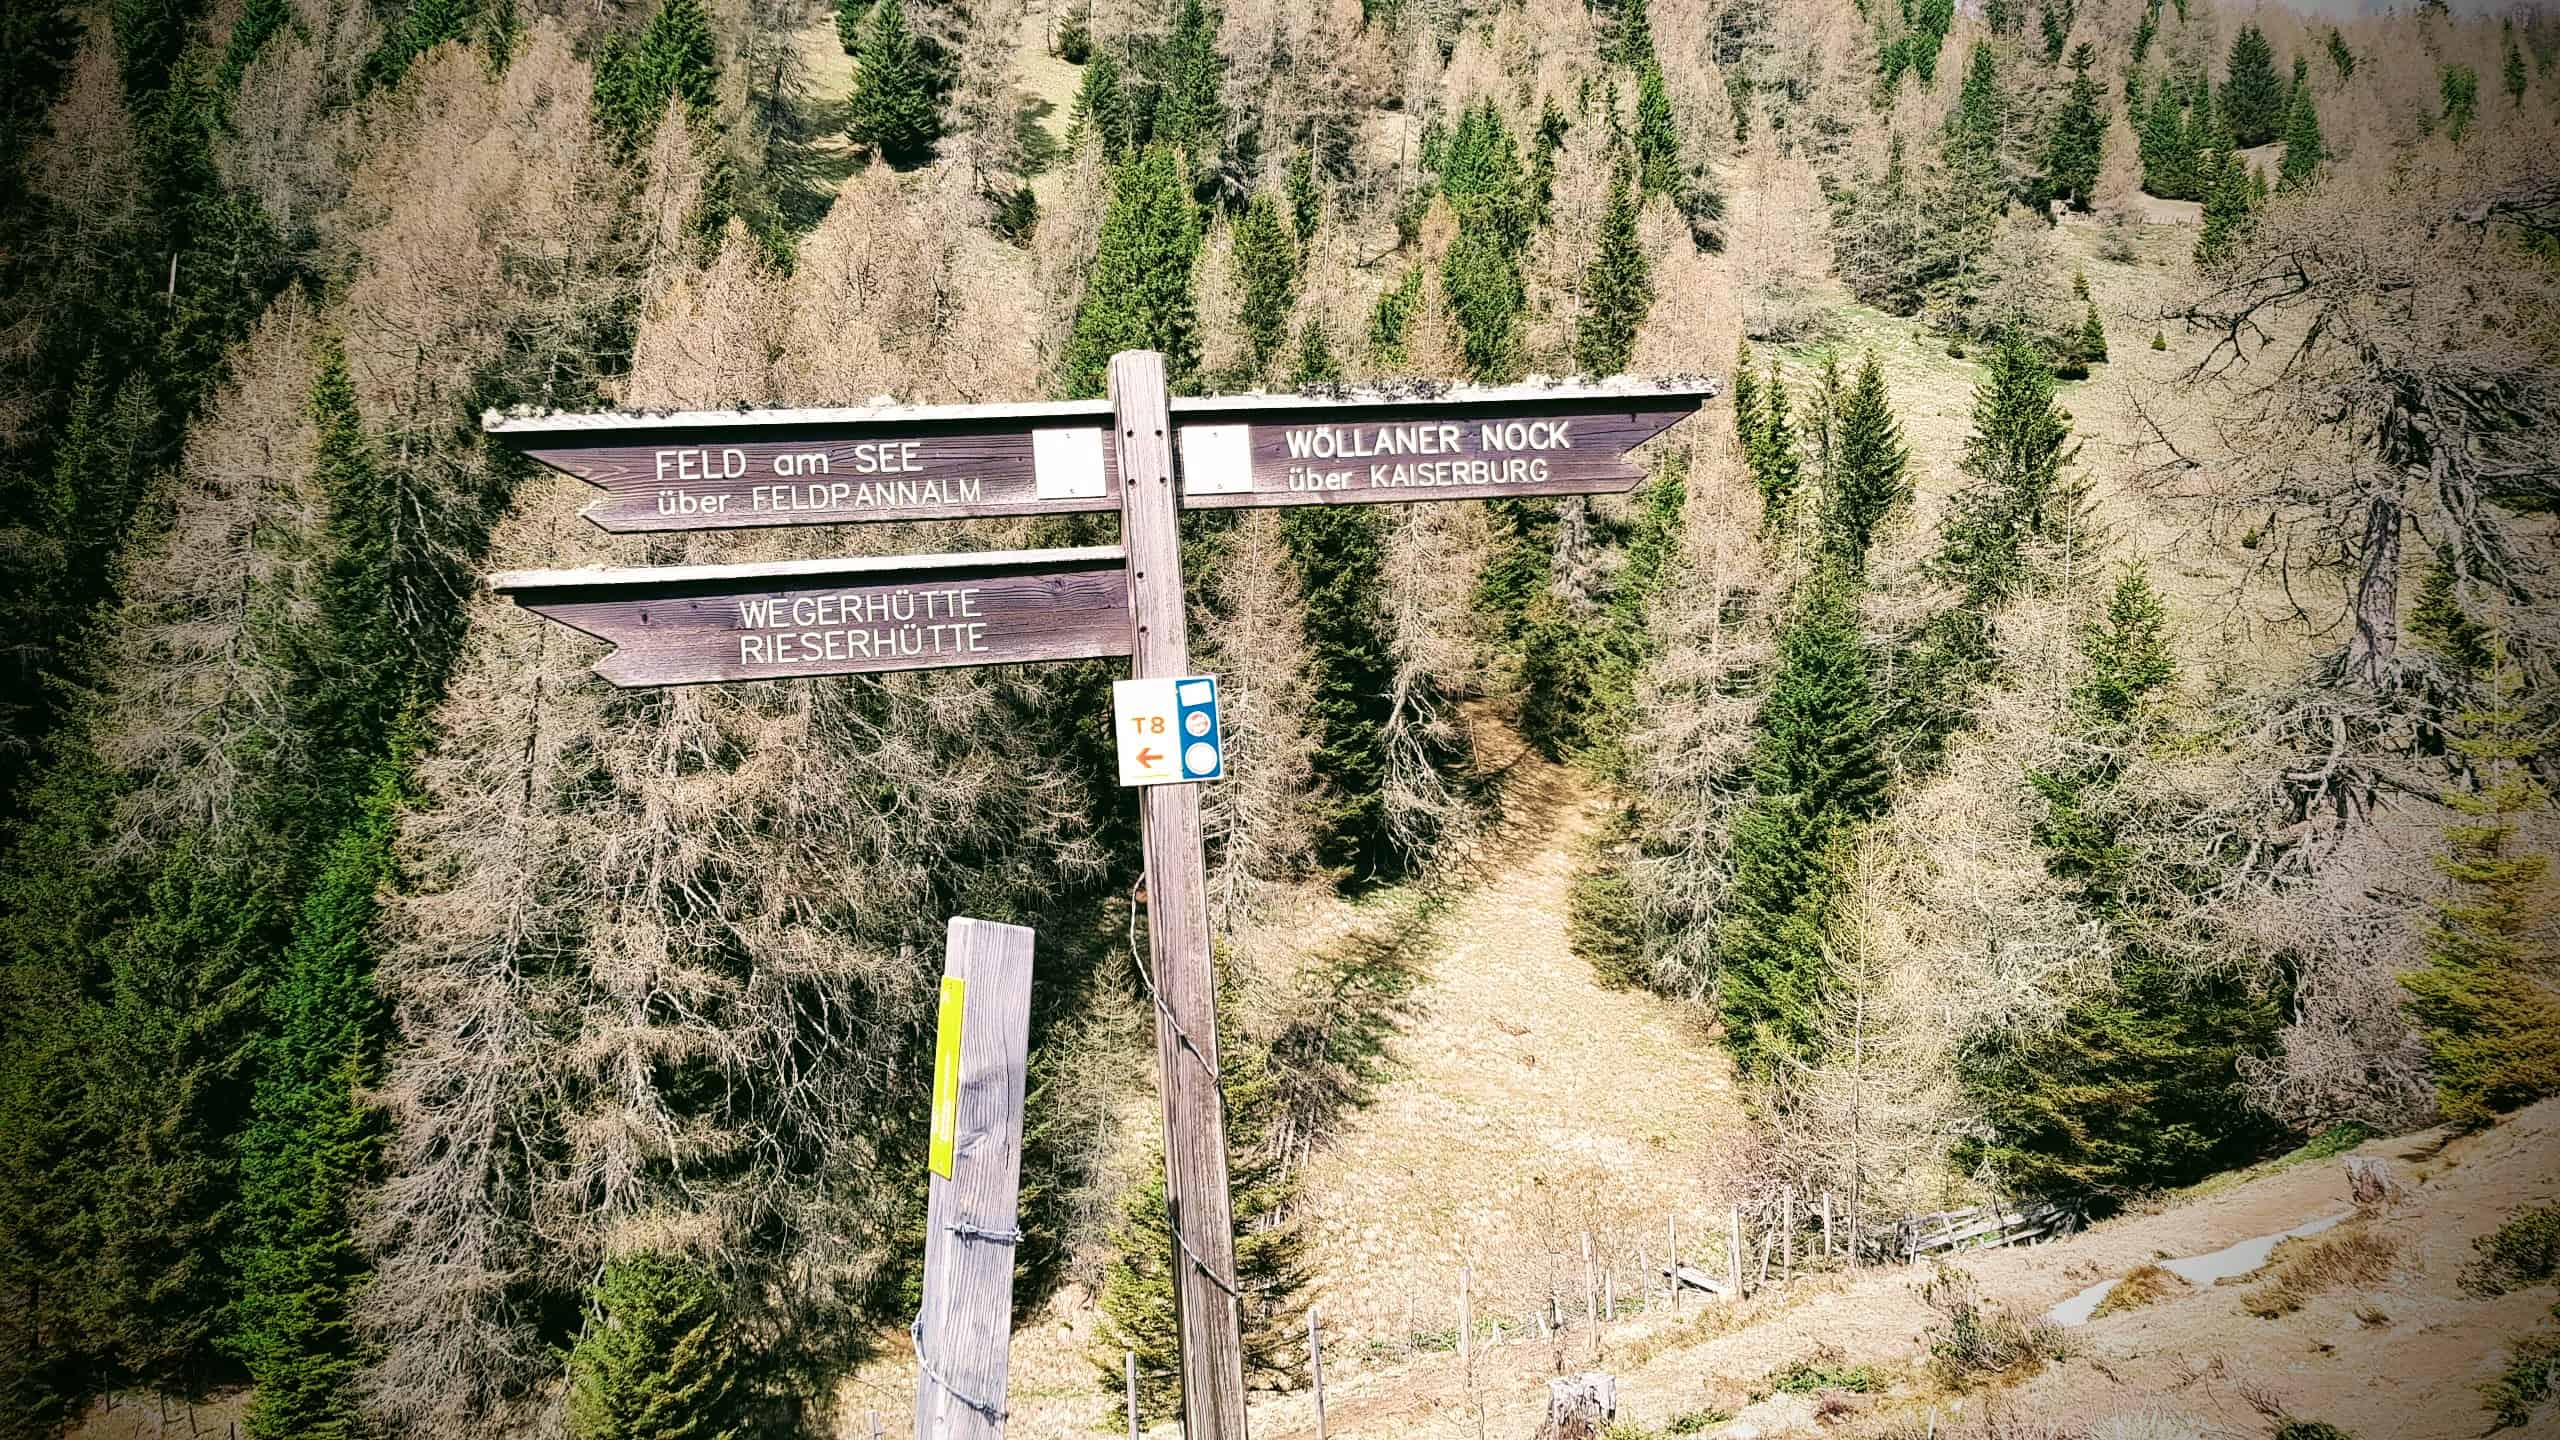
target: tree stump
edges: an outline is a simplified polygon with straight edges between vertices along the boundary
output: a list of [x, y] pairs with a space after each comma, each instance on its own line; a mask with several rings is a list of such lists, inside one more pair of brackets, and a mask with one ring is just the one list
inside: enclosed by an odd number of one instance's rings
[[1575, 1376], [1554, 1378], [1548, 1382], [1549, 1396], [1546, 1416], [1538, 1432], [1538, 1440], [1597, 1440], [1614, 1418], [1616, 1406], [1616, 1383], [1614, 1377], [1604, 1372], [1592, 1371]]

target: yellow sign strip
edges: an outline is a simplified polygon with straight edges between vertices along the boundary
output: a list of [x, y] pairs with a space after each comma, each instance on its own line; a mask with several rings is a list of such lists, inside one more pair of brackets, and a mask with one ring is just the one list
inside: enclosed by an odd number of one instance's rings
[[962, 1034], [966, 981], [957, 977], [945, 977], [941, 982], [931, 1119], [929, 1169], [948, 1180], [954, 1177], [960, 1091]]

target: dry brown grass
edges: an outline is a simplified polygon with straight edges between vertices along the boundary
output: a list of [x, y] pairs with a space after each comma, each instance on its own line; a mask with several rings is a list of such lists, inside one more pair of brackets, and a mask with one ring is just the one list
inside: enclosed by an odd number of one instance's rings
[[2316, 1239], [2292, 1239], [2279, 1244], [2260, 1274], [2267, 1277], [2242, 1297], [2245, 1310], [2262, 1318], [2275, 1318], [2300, 1311], [2315, 1296], [2342, 1287], [2372, 1285], [2388, 1275], [2399, 1253], [2399, 1242], [2390, 1236], [2363, 1229], [2336, 1232]]
[[2092, 1319], [2145, 1307], [2191, 1288], [2187, 1281], [2156, 1264], [2145, 1264], [2130, 1272], [2112, 1289], [2092, 1313]]

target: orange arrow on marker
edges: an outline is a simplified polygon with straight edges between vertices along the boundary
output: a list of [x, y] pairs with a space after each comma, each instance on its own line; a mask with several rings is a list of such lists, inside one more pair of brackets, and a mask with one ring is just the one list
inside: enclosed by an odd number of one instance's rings
[[1140, 766], [1151, 767], [1161, 758], [1157, 753], [1147, 748], [1142, 748], [1135, 757]]

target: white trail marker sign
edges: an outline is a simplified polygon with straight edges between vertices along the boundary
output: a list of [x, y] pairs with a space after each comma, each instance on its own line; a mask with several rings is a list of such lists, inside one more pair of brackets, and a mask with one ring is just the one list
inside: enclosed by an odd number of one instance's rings
[[[1216, 1026], [1197, 781], [1224, 776], [1213, 679], [1190, 673], [1177, 521], [1181, 510], [1625, 493], [1645, 475], [1628, 453], [1701, 406], [1712, 386], [1682, 381], [1171, 398], [1160, 354], [1125, 351], [1110, 363], [1110, 400], [1011, 405], [488, 417], [493, 439], [606, 492], [584, 514], [609, 532], [645, 532], [1111, 511], [1123, 517], [1119, 547], [648, 569], [508, 572], [489, 582], [525, 608], [614, 644], [597, 672], [619, 686], [654, 686], [1129, 655], [1138, 692], [1119, 720], [1164, 721], [1166, 745], [1122, 743], [1122, 777], [1139, 795], [1179, 1321], [1184, 1432], [1194, 1440], [1245, 1440], [1245, 1410], [1226, 1145], [1217, 1090]], [[954, 1267], [928, 1268], [918, 1440], [1002, 1433], [1004, 1363], [979, 1352], [1010, 1333], [1010, 1288], [989, 1286], [984, 1266]], [[934, 1195], [1011, 1194], [1012, 1177], [974, 1176], [964, 1147]], [[988, 1238], [962, 1215], [928, 1252], [959, 1256]]]

